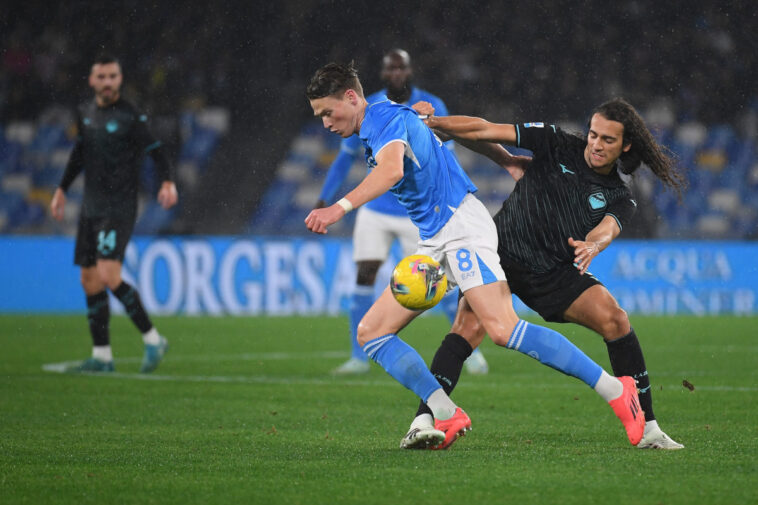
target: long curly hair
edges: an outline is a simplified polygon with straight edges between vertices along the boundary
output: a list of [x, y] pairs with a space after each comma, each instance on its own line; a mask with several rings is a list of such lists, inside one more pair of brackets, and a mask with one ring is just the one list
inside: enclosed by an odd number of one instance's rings
[[683, 174], [674, 154], [666, 147], [658, 144], [641, 117], [631, 104], [621, 98], [616, 98], [602, 104], [593, 110], [593, 114], [599, 114], [609, 120], [620, 122], [624, 126], [623, 141], [624, 146], [631, 144], [630, 150], [620, 155], [621, 171], [626, 174], [632, 174], [644, 163], [666, 187], [674, 190], [681, 200], [682, 192], [687, 186], [687, 181]]

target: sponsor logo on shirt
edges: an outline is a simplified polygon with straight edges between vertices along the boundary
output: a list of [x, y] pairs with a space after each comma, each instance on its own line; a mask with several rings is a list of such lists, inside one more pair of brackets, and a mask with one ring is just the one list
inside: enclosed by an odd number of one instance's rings
[[567, 167], [563, 164], [559, 163], [559, 165], [561, 168], [563, 173], [575, 174], [576, 173], [572, 171], [566, 168]]
[[544, 127], [544, 123], [542, 122], [531, 122], [529, 123], [524, 123], [524, 127], [527, 128], [533, 128], [531, 127], [538, 128], [542, 128]]

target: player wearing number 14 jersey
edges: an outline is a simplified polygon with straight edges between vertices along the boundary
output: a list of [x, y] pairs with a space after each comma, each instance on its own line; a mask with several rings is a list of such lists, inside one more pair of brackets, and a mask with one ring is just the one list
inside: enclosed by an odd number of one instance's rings
[[75, 263], [81, 267], [81, 282], [86, 295], [87, 315], [93, 346], [92, 357], [68, 370], [72, 372], [108, 372], [114, 370], [109, 331], [109, 290], [120, 300], [129, 316], [142, 334], [145, 348], [141, 371], [150, 372], [158, 366], [168, 346], [165, 338], [158, 334], [144, 308], [137, 291], [121, 278], [123, 255], [136, 221], [139, 172], [145, 154], [151, 154], [162, 182], [157, 199], [166, 210], [177, 202], [176, 188], [171, 179], [170, 166], [159, 142], [149, 133], [146, 125], [147, 117], [119, 96], [122, 77], [120, 64], [113, 56], [101, 56], [92, 66], [89, 82], [95, 93], [95, 99], [83, 105], [78, 110], [78, 137], [60, 184], [50, 204], [54, 219], [62, 220], [66, 201], [65, 193], [78, 174], [84, 172], [84, 193], [75, 246]]

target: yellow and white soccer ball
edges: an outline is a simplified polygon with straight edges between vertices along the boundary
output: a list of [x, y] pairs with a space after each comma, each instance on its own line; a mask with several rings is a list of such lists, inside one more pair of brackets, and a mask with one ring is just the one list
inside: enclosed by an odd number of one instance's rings
[[447, 290], [447, 279], [444, 268], [439, 262], [426, 255], [412, 255], [402, 259], [394, 268], [390, 284], [391, 290], [396, 300], [404, 307], [415, 311], [422, 311], [434, 307], [444, 296]]

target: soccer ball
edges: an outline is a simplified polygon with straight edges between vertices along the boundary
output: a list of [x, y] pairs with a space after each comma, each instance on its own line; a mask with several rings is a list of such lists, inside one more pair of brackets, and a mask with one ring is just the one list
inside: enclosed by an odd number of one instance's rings
[[402, 259], [394, 268], [390, 282], [390, 288], [396, 300], [404, 307], [416, 311], [422, 311], [432, 308], [440, 301], [447, 291], [447, 280], [443, 266], [431, 257], [424, 255], [412, 255]]

